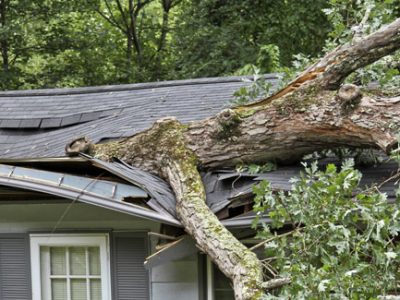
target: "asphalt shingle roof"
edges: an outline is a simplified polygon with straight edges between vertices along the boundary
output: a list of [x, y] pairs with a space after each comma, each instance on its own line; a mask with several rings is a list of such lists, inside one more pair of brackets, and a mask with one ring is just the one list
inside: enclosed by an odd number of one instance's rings
[[[249, 85], [250, 81], [244, 81], [242, 77], [227, 77], [223, 78], [214, 78], [127, 85], [66, 89], [0, 92], [0, 158], [18, 158], [64, 156], [64, 146], [75, 137], [86, 136], [96, 143], [102, 140], [115, 139], [132, 135], [151, 126], [155, 120], [168, 116], [176, 116], [182, 123], [206, 118], [229, 106], [229, 102], [233, 97], [233, 93], [241, 87]], [[267, 75], [266, 79], [275, 86], [279, 79], [275, 74]]]

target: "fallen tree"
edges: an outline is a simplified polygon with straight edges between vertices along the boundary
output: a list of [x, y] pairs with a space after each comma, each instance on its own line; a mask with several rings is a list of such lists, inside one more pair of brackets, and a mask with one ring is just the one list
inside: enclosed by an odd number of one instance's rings
[[[174, 118], [167, 118], [157, 121], [150, 129], [123, 140], [85, 147], [90, 154], [106, 160], [117, 157], [128, 163], [161, 176], [169, 182], [175, 193], [177, 201], [177, 214], [186, 231], [194, 238], [199, 248], [206, 253], [226, 276], [232, 280], [236, 299], [257, 299], [264, 294], [264, 289], [271, 289], [289, 282], [286, 278], [264, 282], [262, 266], [255, 254], [234, 238], [205, 204], [205, 190], [199, 174], [200, 169], [231, 166], [241, 163], [258, 163], [272, 160], [285, 161], [294, 161], [313, 151], [342, 146], [380, 148], [387, 153], [395, 144], [400, 125], [400, 95], [384, 96], [366, 91], [356, 85], [342, 84], [345, 78], [356, 70], [370, 64], [400, 48], [400, 18], [378, 31], [351, 44], [342, 46], [329, 53], [302, 73], [293, 81], [274, 95], [258, 102], [225, 110], [213, 117], [183, 125]], [[69, 147], [71, 152], [81, 150], [73, 142]]]

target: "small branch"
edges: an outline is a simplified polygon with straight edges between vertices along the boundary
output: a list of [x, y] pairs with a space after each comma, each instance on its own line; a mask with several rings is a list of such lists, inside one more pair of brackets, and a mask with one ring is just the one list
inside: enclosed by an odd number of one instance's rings
[[272, 241], [276, 239], [291, 235], [302, 230], [303, 227], [299, 228], [297, 228], [294, 230], [284, 233], [280, 235], [275, 235], [277, 236], [272, 237], [261, 242], [250, 248], [249, 249], [253, 251], [254, 250], [262, 246], [267, 243]]
[[261, 260], [261, 262], [269, 262], [273, 260], [275, 260], [279, 257], [274, 256], [276, 257], [269, 257]]
[[370, 13], [371, 13], [372, 7], [373, 6], [369, 5], [367, 7], [363, 18], [359, 25], [357, 26], [356, 27], [355, 33], [353, 38], [353, 42], [357, 42], [358, 41], [362, 38], [363, 34], [363, 30], [367, 21], [368, 21]]
[[125, 27], [128, 28], [129, 26], [127, 19], [127, 18], [121, 4], [119, 0], [116, 0], [117, 6], [120, 12], [122, 18], [124, 22]]
[[265, 262], [262, 262], [263, 267], [269, 271], [273, 276], [277, 276], [277, 271], [273, 269], [271, 265]]
[[110, 15], [110, 19], [113, 20], [114, 23], [117, 24], [119, 25], [117, 26], [121, 26], [118, 22], [113, 13], [113, 11], [108, 1], [109, 0], [105, 0], [105, 3], [108, 11]]
[[173, 240], [177, 240], [178, 238], [176, 237], [167, 235], [154, 232], [148, 232], [148, 236], [155, 236], [162, 239]]
[[268, 281], [263, 283], [262, 286], [265, 290], [269, 290], [279, 288], [283, 286], [291, 283], [291, 279], [289, 278], [275, 278], [277, 279], [272, 279]]
[[127, 34], [127, 31], [123, 28], [117, 23], [112, 19], [102, 12], [101, 11], [100, 9], [95, 10], [101, 15], [99, 16], [102, 16], [108, 23], [117, 28], [120, 30], [121, 30], [122, 33]]
[[393, 180], [399, 179], [400, 177], [400, 169], [398, 169], [393, 175], [379, 183], [378, 185], [375, 185], [362, 191], [363, 193], [368, 192], [374, 189], [378, 192], [380, 192], [380, 187], [381, 189], [383, 185]]

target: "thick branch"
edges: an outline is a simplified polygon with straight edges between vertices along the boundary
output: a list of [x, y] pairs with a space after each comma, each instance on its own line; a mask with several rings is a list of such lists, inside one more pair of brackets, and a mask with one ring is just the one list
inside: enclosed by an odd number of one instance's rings
[[[396, 135], [400, 128], [400, 97], [384, 98], [369, 94], [352, 85], [344, 85], [337, 91], [329, 90], [338, 85], [350, 72], [400, 48], [400, 19], [390, 25], [367, 37], [358, 43], [337, 49], [309, 69], [287, 87], [272, 97], [254, 104], [225, 110], [213, 117], [184, 126], [174, 119], [160, 120], [151, 128], [127, 139], [87, 148], [90, 153], [106, 160], [115, 156], [129, 163], [162, 176], [171, 184], [177, 199], [177, 213], [186, 231], [194, 237], [199, 247], [213, 259], [223, 273], [231, 279], [234, 285], [236, 299], [255, 299], [262, 294], [262, 288], [269, 285], [262, 283], [262, 272], [261, 265], [254, 254], [233, 237], [220, 223], [216, 217], [205, 204], [205, 192], [197, 168], [232, 166], [241, 162], [264, 162], [270, 160], [290, 161], [299, 159], [303, 154], [326, 148], [342, 146], [351, 147], [377, 147], [387, 151], [396, 143]], [[270, 282], [273, 287], [289, 283], [289, 278]], [[69, 146], [74, 151], [74, 143]]]
[[186, 129], [175, 119], [165, 119], [158, 122], [149, 130], [122, 142], [98, 145], [95, 146], [94, 153], [104, 159], [108, 159], [112, 156], [117, 156], [128, 162], [156, 173], [164, 177], [169, 182], [175, 193], [177, 202], [177, 215], [185, 229], [195, 240], [199, 248], [210, 256], [213, 261], [226, 276], [232, 280], [236, 299], [241, 300], [259, 299], [263, 293], [263, 277], [262, 266], [255, 254], [236, 239], [219, 221], [206, 204], [204, 187], [197, 168], [197, 157], [186, 147], [183, 133]]
[[306, 83], [312, 82], [317, 87], [321, 89], [334, 90], [338, 88], [345, 78], [357, 69], [364, 67], [397, 50], [400, 49], [400, 18], [390, 24], [383, 27], [379, 30], [351, 44], [344, 45], [339, 47], [326, 55], [314, 64], [309, 67], [285, 87], [270, 97], [258, 102], [243, 106], [245, 107], [254, 107], [269, 103], [274, 100], [282, 97], [296, 90]]
[[343, 81], [347, 76], [356, 70], [372, 63], [383, 57], [392, 53], [400, 48], [400, 17], [399, 19], [375, 32], [359, 40], [353, 44], [342, 47], [324, 59], [318, 64], [317, 68], [322, 67], [326, 68], [321, 81], [322, 87], [329, 89], [336, 89]]
[[217, 116], [203, 121], [191, 123], [185, 133], [188, 147], [199, 157], [200, 164], [204, 167], [234, 166], [239, 163], [253, 162], [280, 161], [288, 162], [297, 160], [305, 154], [318, 150], [343, 146], [356, 148], [363, 147], [381, 148], [385, 151], [389, 151], [396, 141], [396, 136], [400, 123], [400, 104], [397, 98], [386, 99], [365, 95], [361, 96], [352, 103], [341, 102], [336, 91], [317, 91], [302, 89], [281, 99], [275, 100], [269, 105], [261, 108], [242, 108], [224, 111]]

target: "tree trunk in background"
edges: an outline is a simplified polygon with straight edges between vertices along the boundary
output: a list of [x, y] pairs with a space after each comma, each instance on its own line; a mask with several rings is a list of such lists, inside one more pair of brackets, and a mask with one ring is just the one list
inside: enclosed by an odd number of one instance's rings
[[169, 12], [172, 6], [172, 0], [164, 0], [162, 1], [163, 11], [163, 20], [161, 28], [161, 32], [158, 45], [157, 52], [161, 52], [164, 49], [166, 41], [166, 37], [169, 29]]
[[[3, 72], [6, 73], [9, 71], [9, 67], [8, 42], [6, 37], [3, 37], [0, 41], [1, 52], [2, 58], [2, 64]], [[1, 0], [0, 3], [0, 21], [2, 29], [7, 25], [6, 20], [7, 4], [7, 0]]]
[[237, 240], [218, 220], [205, 203], [205, 193], [198, 169], [232, 166], [238, 163], [263, 162], [270, 160], [290, 161], [300, 159], [304, 154], [317, 150], [339, 146], [354, 147], [375, 147], [388, 152], [396, 142], [396, 135], [400, 128], [400, 96], [398, 90], [396, 95], [385, 97], [366, 92], [354, 85], [341, 85], [344, 79], [355, 70], [367, 65], [400, 48], [400, 18], [395, 22], [351, 45], [346, 45], [334, 50], [304, 72], [286, 87], [271, 97], [256, 103], [225, 110], [213, 117], [183, 125], [173, 118], [166, 118], [157, 122], [149, 129], [124, 140], [96, 145], [91, 154], [106, 160], [112, 157], [117, 157], [131, 164], [159, 175], [166, 179], [174, 190], [177, 200], [177, 214], [186, 231], [192, 235], [200, 249], [207, 253], [223, 273], [233, 281], [236, 300], [259, 299], [264, 292], [264, 288], [274, 288], [281, 284], [287, 284], [288, 280], [272, 280], [264, 283], [262, 265], [254, 254]]
[[128, 39], [130, 40], [131, 46], [133, 42], [133, 46], [134, 45], [137, 57], [137, 63], [139, 66], [142, 65], [142, 50], [139, 39], [137, 33], [137, 23], [136, 25], [137, 13], [140, 11], [135, 12], [133, 0], [129, 0], [129, 30], [128, 28], [129, 35]]
[[160, 78], [162, 67], [161, 67], [163, 55], [163, 51], [165, 47], [167, 34], [169, 30], [169, 14], [170, 10], [172, 7], [172, 0], [164, 0], [162, 1], [163, 13], [163, 19], [161, 27], [160, 37], [158, 41], [157, 51], [155, 55], [156, 62], [156, 66], [155, 75], [153, 78], [154, 81], [158, 81]]

